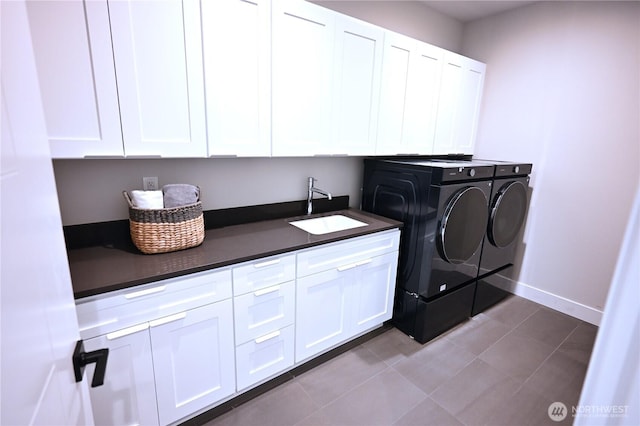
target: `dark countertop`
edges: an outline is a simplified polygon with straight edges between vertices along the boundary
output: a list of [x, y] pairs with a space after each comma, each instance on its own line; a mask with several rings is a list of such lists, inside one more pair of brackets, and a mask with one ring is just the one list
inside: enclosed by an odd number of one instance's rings
[[313, 235], [289, 224], [292, 220], [309, 218], [304, 216], [263, 221], [206, 230], [204, 242], [200, 246], [185, 250], [170, 253], [149, 255], [143, 254], [132, 247], [91, 247], [68, 250], [68, 254], [74, 295], [76, 299], [95, 295], [160, 280], [221, 267], [268, 256], [280, 254], [349, 238], [401, 227], [402, 223], [370, 213], [355, 209], [348, 209], [327, 213], [316, 214], [309, 217], [317, 217], [340, 214], [365, 222], [368, 226], [321, 235]]

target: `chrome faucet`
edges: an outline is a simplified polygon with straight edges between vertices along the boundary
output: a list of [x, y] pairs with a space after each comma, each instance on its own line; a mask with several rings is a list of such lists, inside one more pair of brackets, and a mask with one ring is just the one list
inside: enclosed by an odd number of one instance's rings
[[314, 183], [316, 179], [312, 177], [308, 177], [308, 189], [307, 210], [307, 214], [310, 215], [313, 209], [312, 203], [313, 197], [313, 192], [318, 193], [325, 196], [330, 200], [332, 199], [332, 194], [321, 189], [314, 187]]

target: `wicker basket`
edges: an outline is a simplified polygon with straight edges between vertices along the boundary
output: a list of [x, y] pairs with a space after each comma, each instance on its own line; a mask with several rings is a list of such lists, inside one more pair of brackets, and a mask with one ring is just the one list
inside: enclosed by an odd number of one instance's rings
[[135, 207], [127, 191], [122, 192], [129, 206], [130, 235], [135, 246], [142, 252], [148, 254], [164, 253], [186, 249], [200, 245], [204, 239], [204, 222], [201, 202], [179, 207], [160, 209], [143, 209]]

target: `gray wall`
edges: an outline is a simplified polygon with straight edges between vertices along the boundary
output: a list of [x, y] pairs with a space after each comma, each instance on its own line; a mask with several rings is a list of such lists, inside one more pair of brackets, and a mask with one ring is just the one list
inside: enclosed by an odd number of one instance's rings
[[604, 306], [634, 195], [640, 178], [640, 2], [541, 2], [492, 17], [475, 21], [465, 27], [463, 53], [488, 64], [475, 158], [485, 158], [529, 161], [534, 163], [531, 185], [533, 189], [519, 279], [523, 293], [553, 305], [565, 299], [578, 308], [582, 305], [600, 311]]

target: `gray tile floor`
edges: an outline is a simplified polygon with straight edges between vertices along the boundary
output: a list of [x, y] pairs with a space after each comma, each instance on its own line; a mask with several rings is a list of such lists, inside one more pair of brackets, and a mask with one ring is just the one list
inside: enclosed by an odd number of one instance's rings
[[547, 414], [549, 405], [558, 400], [570, 408], [577, 404], [597, 331], [597, 327], [513, 295], [507, 300], [424, 345], [420, 345], [393, 327], [346, 352], [213, 419], [207, 426], [362, 425], [390, 425], [407, 426], [430, 425], [552, 425], [573, 423], [571, 414], [561, 423], [552, 421]]

